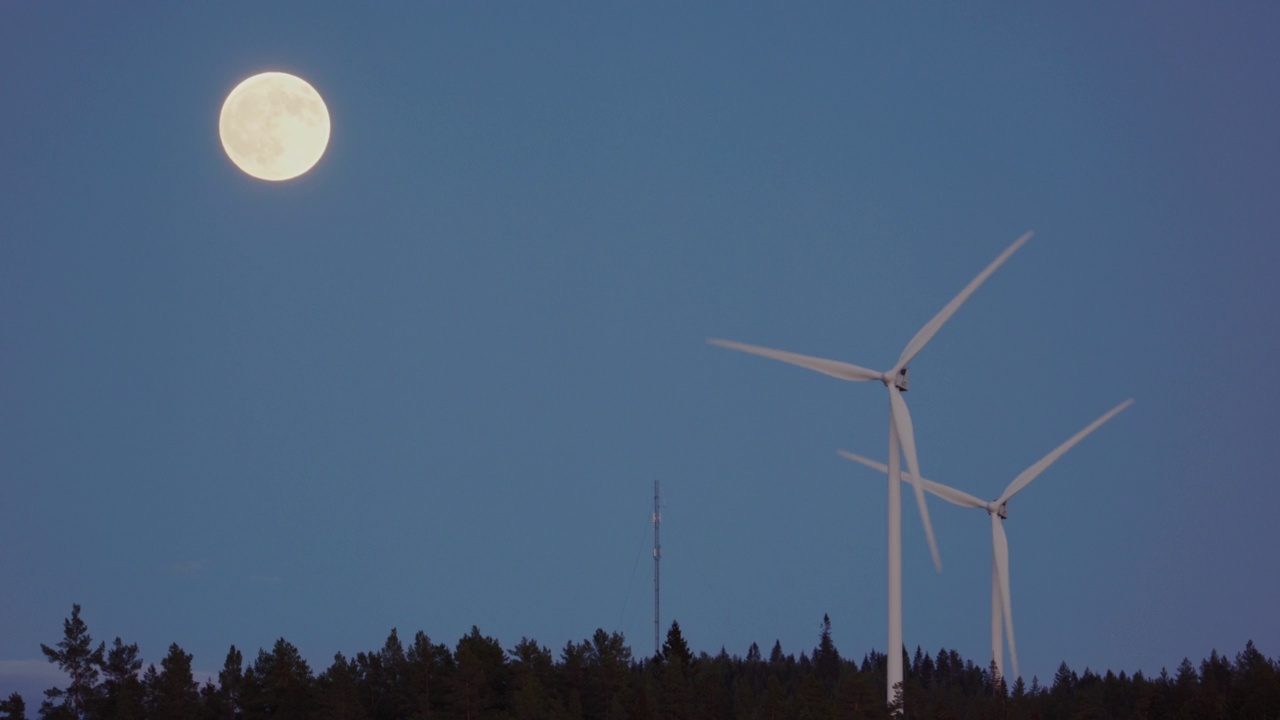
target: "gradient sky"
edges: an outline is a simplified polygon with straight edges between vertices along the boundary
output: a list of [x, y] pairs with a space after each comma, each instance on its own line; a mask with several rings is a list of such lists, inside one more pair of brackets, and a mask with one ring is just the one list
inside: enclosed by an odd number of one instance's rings
[[[706, 345], [719, 336], [887, 368], [918, 328], [1021, 232], [1037, 231], [915, 359], [909, 396], [925, 475], [994, 498], [1019, 471], [1125, 397], [1137, 402], [1045, 473], [1009, 506], [1013, 607], [1023, 674], [1049, 680], [1057, 667], [1155, 671], [1255, 642], [1268, 657], [1280, 654], [1277, 486], [1271, 455], [1278, 425], [1280, 161], [1280, 10], [1273, 3], [863, 4], [307, 4], [0, 5], [0, 676], [0, 693], [46, 686], [38, 643], [55, 643], [75, 602], [96, 639], [137, 642], [151, 663], [174, 641], [215, 672], [233, 643], [250, 655], [284, 635], [320, 672], [336, 653], [378, 649], [392, 627], [453, 645], [473, 624], [510, 647], [527, 635], [556, 651], [601, 627], [624, 632], [637, 656], [652, 652], [651, 483], [664, 483], [663, 625], [678, 619], [694, 650], [744, 655], [752, 641], [796, 654], [814, 648], [824, 612], [845, 656], [885, 648], [885, 485], [881, 477], [836, 456], [837, 447], [884, 458], [888, 423], [884, 391]], [[989, 528], [980, 513], [931, 502], [945, 572], [933, 571], [912, 499], [904, 500], [905, 643], [989, 657]], [[244, 77], [269, 69], [302, 75], [326, 98], [334, 127], [328, 153], [308, 175], [280, 185], [249, 179], [225, 158], [215, 130], [222, 99]]]

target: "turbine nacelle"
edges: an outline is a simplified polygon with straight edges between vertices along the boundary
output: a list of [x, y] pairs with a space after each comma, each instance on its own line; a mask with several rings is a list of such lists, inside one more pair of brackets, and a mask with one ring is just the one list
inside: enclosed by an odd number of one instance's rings
[[902, 367], [895, 375], [892, 371], [888, 371], [881, 376], [881, 382], [887, 387], [892, 385], [904, 392], [909, 390], [908, 367]]
[[1007, 519], [1008, 513], [1007, 501], [1000, 503], [994, 501], [985, 506], [989, 514], [993, 514], [1002, 519]]

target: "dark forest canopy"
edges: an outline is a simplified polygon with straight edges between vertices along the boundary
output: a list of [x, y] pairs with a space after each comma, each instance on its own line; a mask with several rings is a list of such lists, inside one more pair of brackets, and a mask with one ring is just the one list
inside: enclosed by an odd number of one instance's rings
[[[381, 648], [346, 657], [339, 652], [328, 669], [314, 670], [284, 637], [249, 659], [232, 645], [216, 681], [199, 685], [192, 674], [192, 656], [173, 643], [159, 665], [145, 665], [135, 644], [94, 642], [76, 604], [57, 645], [40, 647], [47, 658], [67, 674], [68, 685], [47, 690], [36, 716], [50, 720], [397, 720], [412, 718], [451, 720], [622, 720], [626, 719], [737, 720], [888, 718], [892, 710], [884, 705], [885, 655], [872, 651], [859, 660], [841, 656], [831, 639], [829, 619], [824, 616], [815, 648], [797, 656], [785, 654], [777, 641], [767, 655], [754, 643], [744, 657], [690, 652], [677, 622], [672, 624], [660, 654], [636, 658], [620, 633], [597, 630], [590, 639], [569, 642], [556, 654], [526, 637], [508, 649], [475, 627], [452, 647], [432, 641], [423, 631], [403, 640], [394, 628]], [[903, 696], [906, 718], [1114, 718], [1280, 718], [1280, 663], [1261, 654], [1251, 642], [1233, 659], [1214, 653], [1197, 666], [1185, 658], [1173, 674], [1074, 672], [1064, 662], [1049, 682], [1017, 680], [1011, 687], [996, 679], [993, 668], [980, 666], [949, 649], [907, 657]], [[28, 718], [24, 699], [17, 693], [0, 702], [0, 720]]]

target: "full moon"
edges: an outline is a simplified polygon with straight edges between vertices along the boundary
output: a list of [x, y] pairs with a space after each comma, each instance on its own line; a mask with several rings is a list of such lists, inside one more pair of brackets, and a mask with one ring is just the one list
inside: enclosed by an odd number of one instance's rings
[[304, 80], [286, 73], [266, 72], [245, 79], [230, 92], [222, 107], [219, 120], [219, 133], [224, 150], [233, 163], [246, 173], [256, 178], [271, 181], [289, 180], [306, 172], [318, 162], [327, 147], [330, 134], [330, 121], [327, 109], [319, 93]]

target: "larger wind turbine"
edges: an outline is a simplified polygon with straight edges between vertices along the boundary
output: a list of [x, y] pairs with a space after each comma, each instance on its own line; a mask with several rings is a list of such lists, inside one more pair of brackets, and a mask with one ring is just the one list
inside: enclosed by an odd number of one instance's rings
[[[901, 494], [900, 489], [901, 457], [905, 457], [908, 470], [913, 477], [921, 477], [910, 415], [901, 393], [908, 389], [908, 365], [940, 329], [979, 286], [1033, 235], [1027, 232], [1016, 240], [980, 273], [934, 317], [922, 327], [905, 347], [897, 361], [890, 369], [879, 372], [855, 365], [721, 339], [709, 339], [712, 344], [797, 365], [841, 379], [856, 382], [879, 380], [888, 389], [890, 417], [889, 437], [888, 546], [888, 595], [887, 702], [892, 703], [895, 698], [895, 688], [903, 681], [901, 579]], [[914, 492], [935, 566], [941, 570], [941, 561], [929, 516], [923, 488], [917, 485]]]
[[[998, 675], [1003, 676], [1003, 651], [1002, 628], [1007, 635], [1014, 676], [1019, 674], [1014, 636], [1011, 603], [1008, 544], [1003, 524], [1008, 515], [1007, 505], [1010, 499], [1034, 480], [1056, 460], [1094, 431], [1130, 405], [1134, 400], [1127, 399], [1091, 423], [1017, 476], [996, 500], [987, 502], [967, 493], [916, 475], [903, 474], [902, 479], [910, 483], [918, 490], [924, 490], [959, 506], [985, 510], [991, 518], [992, 536], [992, 586], [991, 619], [992, 659]], [[887, 474], [891, 469], [883, 464], [841, 449], [840, 455]]]

